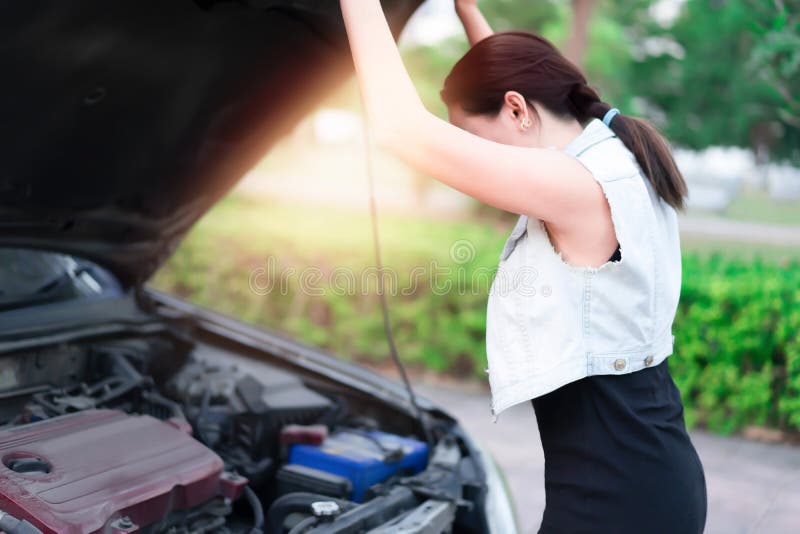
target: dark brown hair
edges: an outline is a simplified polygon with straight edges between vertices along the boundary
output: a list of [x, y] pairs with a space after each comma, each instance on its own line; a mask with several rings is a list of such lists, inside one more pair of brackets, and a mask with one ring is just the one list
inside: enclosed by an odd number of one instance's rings
[[[497, 115], [503, 106], [505, 93], [509, 90], [516, 90], [529, 101], [536, 101], [558, 117], [575, 117], [582, 125], [592, 118], [602, 119], [611, 106], [601, 100], [598, 92], [588, 85], [585, 77], [577, 67], [562, 55], [552, 43], [537, 35], [522, 31], [508, 31], [496, 33], [476, 43], [455, 65], [445, 81], [441, 96], [446, 105], [459, 104], [467, 113]], [[672, 156], [669, 144], [649, 121], [620, 114], [613, 118], [609, 126], [615, 134], [634, 155], [642, 170], [659, 196], [674, 208], [683, 210], [687, 186]]]

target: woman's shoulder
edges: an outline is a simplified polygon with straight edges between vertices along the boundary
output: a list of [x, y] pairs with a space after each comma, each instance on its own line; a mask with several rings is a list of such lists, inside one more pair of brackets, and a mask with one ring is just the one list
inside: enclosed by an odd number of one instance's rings
[[596, 179], [606, 182], [645, 177], [634, 155], [617, 136], [605, 139], [601, 142], [588, 148], [576, 157], [592, 172]]
[[581, 134], [572, 140], [563, 150], [567, 154], [576, 158], [600, 181], [606, 182], [636, 177], [643, 174], [633, 154], [608, 126], [598, 119], [593, 118], [584, 128]]

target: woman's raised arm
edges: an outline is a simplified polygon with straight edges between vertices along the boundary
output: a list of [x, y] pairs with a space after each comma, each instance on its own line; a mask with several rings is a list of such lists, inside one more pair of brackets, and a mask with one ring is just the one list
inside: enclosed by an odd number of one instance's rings
[[[445, 121], [426, 110], [405, 68], [381, 7], [379, 0], [340, 0], [365, 109], [375, 142], [422, 172], [482, 202], [513, 213], [524, 214], [550, 222], [567, 225], [601, 206], [602, 191], [587, 169], [575, 159], [557, 150], [521, 147], [494, 142], [472, 134]], [[530, 110], [525, 109], [523, 113], [526, 117]]]
[[487, 37], [494, 33], [491, 27], [481, 12], [478, 5], [478, 0], [455, 0], [455, 6], [456, 12], [464, 27], [470, 46]]

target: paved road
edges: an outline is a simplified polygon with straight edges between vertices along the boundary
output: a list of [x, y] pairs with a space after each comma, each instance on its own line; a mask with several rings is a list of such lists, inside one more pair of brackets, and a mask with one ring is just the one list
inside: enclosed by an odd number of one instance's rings
[[679, 224], [681, 235], [694, 236], [737, 242], [762, 243], [787, 246], [800, 246], [800, 227], [796, 226], [770, 224], [729, 219], [717, 216], [679, 215]]
[[[706, 534], [747, 534], [754, 533], [779, 534], [800, 533], [800, 447], [762, 443], [734, 437], [722, 437], [695, 430], [691, 435], [703, 463], [707, 481], [709, 504]], [[469, 431], [491, 451], [504, 470], [515, 499], [523, 534], [536, 533], [545, 503], [543, 483], [544, 460], [533, 411], [529, 404], [515, 406], [502, 413], [497, 423], [492, 424], [487, 393], [479, 388], [471, 388], [426, 384], [417, 388], [421, 394], [440, 404], [456, 416]]]

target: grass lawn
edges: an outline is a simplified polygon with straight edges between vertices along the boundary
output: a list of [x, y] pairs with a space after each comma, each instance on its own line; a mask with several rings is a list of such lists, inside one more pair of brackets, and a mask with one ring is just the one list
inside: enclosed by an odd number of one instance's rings
[[[800, 201], [793, 201], [779, 200], [771, 198], [768, 193], [761, 191], [747, 191], [738, 195], [724, 211], [718, 214], [714, 213], [713, 215], [720, 215], [727, 218], [780, 225], [792, 225], [800, 227]], [[701, 209], [696, 213], [704, 213]]]
[[[208, 247], [221, 247], [229, 249], [233, 245], [248, 257], [264, 258], [271, 254], [284, 258], [286, 262], [351, 266], [372, 265], [373, 253], [371, 220], [368, 213], [327, 207], [292, 205], [233, 195], [220, 202], [194, 227], [185, 241], [186, 247], [199, 242]], [[388, 266], [401, 266], [420, 261], [445, 260], [450, 257], [450, 248], [455, 243], [467, 240], [479, 251], [488, 251], [499, 256], [505, 234], [511, 229], [497, 223], [489, 224], [460, 220], [453, 221], [433, 220], [390, 214], [380, 214], [379, 229], [384, 262]], [[175, 256], [182, 255], [180, 248]]]
[[[271, 254], [283, 258], [287, 263], [357, 266], [373, 264], [371, 222], [368, 213], [330, 207], [291, 205], [233, 194], [223, 200], [198, 223], [186, 239], [187, 244], [202, 244], [211, 255], [216, 250], [230, 250], [233, 246], [245, 259], [264, 258]], [[379, 214], [379, 229], [384, 262], [388, 266], [407, 266], [420, 261], [449, 260], [453, 246], [467, 240], [474, 247], [475, 254], [489, 261], [495, 260], [513, 223], [486, 217], [479, 220], [437, 220], [396, 214]], [[681, 240], [684, 253], [704, 255], [713, 253], [746, 258], [758, 255], [767, 259], [800, 258], [800, 247], [793, 248], [768, 244], [756, 244], [682, 236]], [[789, 214], [781, 220], [790, 221]]]

